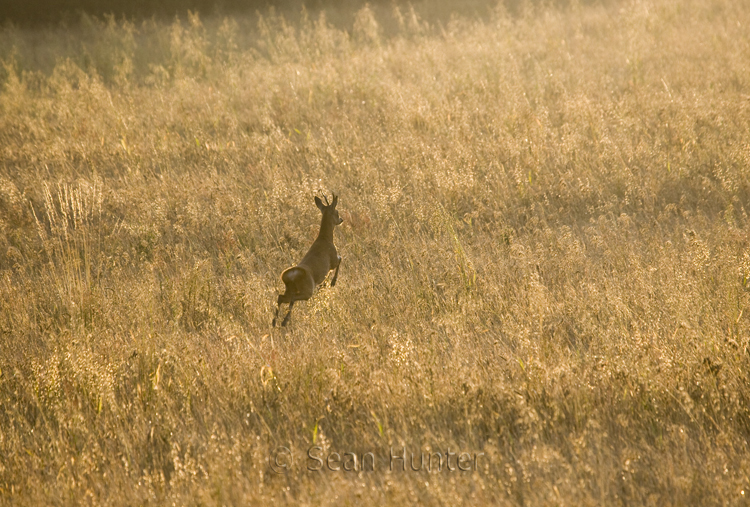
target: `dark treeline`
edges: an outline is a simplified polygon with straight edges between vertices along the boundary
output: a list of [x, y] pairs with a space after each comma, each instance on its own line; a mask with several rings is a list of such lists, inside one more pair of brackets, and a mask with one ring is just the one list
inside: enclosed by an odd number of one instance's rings
[[[189, 11], [197, 12], [203, 15], [220, 14], [229, 15], [246, 12], [265, 11], [271, 7], [280, 12], [299, 12], [303, 7], [309, 10], [344, 8], [349, 11], [358, 9], [368, 3], [374, 6], [386, 6], [397, 2], [393, 0], [162, 0], [0, 0], [0, 24], [10, 22], [22, 26], [34, 26], [64, 23], [75, 23], [84, 13], [90, 16], [102, 17], [107, 15], [134, 20], [149, 18], [172, 18], [176, 15], [183, 16]], [[486, 5], [495, 2], [470, 0], [470, 3], [481, 3]], [[414, 3], [430, 4], [427, 2], [418, 0]], [[466, 2], [452, 2], [458, 5]]]
[[[152, 17], [171, 17], [184, 14], [189, 10], [203, 14], [222, 13], [230, 13], [248, 10], [252, 11], [265, 9], [272, 6], [282, 9], [291, 8], [293, 3], [301, 7], [301, 0], [88, 0], [0, 0], [0, 23], [11, 22], [18, 25], [43, 25], [75, 22], [84, 13], [91, 16], [115, 15], [118, 19], [123, 17], [134, 20]], [[309, 4], [318, 4], [325, 0], [314, 0]], [[333, 4], [339, 0], [333, 0]]]
[[[189, 10], [204, 15], [218, 14], [226, 15], [267, 10], [273, 8], [278, 12], [299, 13], [302, 8], [312, 12], [322, 9], [335, 9], [341, 11], [354, 12], [366, 4], [383, 9], [398, 4], [414, 5], [425, 19], [433, 17], [441, 18], [448, 12], [459, 12], [465, 15], [477, 14], [482, 15], [500, 3], [511, 13], [516, 14], [527, 5], [550, 4], [568, 5], [571, 0], [364, 0], [0, 0], [0, 25], [10, 23], [20, 26], [38, 26], [66, 24], [73, 24], [80, 20], [82, 14], [98, 17], [113, 15], [118, 19], [125, 18], [136, 21], [153, 17], [160, 18], [172, 18], [177, 15], [184, 16]], [[579, 3], [611, 3], [618, 0], [585, 0]]]

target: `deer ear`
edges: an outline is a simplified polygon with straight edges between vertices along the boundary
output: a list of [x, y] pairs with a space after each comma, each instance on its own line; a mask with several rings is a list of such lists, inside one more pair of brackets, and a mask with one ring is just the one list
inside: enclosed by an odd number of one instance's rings
[[316, 205], [322, 212], [325, 207], [323, 203], [320, 198], [316, 196], [314, 199]]
[[338, 200], [338, 195], [337, 197], [334, 193], [333, 196], [331, 205], [334, 209], [336, 207]]

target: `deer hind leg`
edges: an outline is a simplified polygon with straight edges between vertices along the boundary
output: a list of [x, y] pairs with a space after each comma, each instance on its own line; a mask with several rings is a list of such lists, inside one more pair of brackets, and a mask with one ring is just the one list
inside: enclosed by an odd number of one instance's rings
[[342, 258], [340, 257], [342, 256], [338, 256], [338, 261], [336, 265], [333, 277], [330, 284], [331, 287], [334, 287], [336, 283]]
[[299, 283], [292, 285], [287, 284], [286, 294], [279, 296], [276, 316], [274, 319], [274, 325], [277, 320], [281, 302], [289, 303], [288, 311], [281, 324], [282, 327], [287, 325], [289, 321], [294, 303], [299, 300], [307, 300], [312, 296], [314, 289], [314, 282], [311, 276], [309, 280], [304, 279]]
[[279, 314], [280, 309], [280, 305], [283, 303], [288, 302], [284, 295], [279, 295], [278, 298], [277, 302], [277, 306], [274, 317], [272, 321], [272, 327], [275, 327]]
[[289, 323], [293, 306], [295, 301], [293, 299], [289, 304], [289, 308], [287, 313], [281, 324], [282, 327], [286, 326]]

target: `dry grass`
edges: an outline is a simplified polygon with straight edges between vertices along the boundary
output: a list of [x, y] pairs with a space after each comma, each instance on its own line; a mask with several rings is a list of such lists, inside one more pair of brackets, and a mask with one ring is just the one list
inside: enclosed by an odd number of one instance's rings
[[[306, 504], [395, 504], [742, 505], [750, 494], [750, 353], [750, 5], [732, 0], [651, 0], [605, 7], [527, 8], [516, 18], [502, 12], [483, 20], [454, 17], [449, 23], [428, 25], [407, 8], [385, 14], [361, 9], [348, 33], [313, 15], [291, 24], [272, 14], [255, 21], [192, 18], [169, 25], [87, 21], [79, 27], [41, 33], [6, 28], [1, 31], [0, 151], [0, 500], [12, 505], [73, 504], [260, 504], [273, 499]], [[345, 222], [335, 233], [343, 261], [338, 285], [297, 306], [288, 330], [269, 328], [281, 271], [299, 259], [318, 230], [313, 194], [334, 190]], [[485, 453], [476, 472], [388, 472], [389, 448], [410, 452], [455, 450]], [[314, 444], [326, 452], [373, 452], [379, 459], [374, 472], [309, 472], [305, 453]], [[280, 444], [291, 448], [296, 459], [290, 473], [278, 476], [269, 469], [268, 452]]]

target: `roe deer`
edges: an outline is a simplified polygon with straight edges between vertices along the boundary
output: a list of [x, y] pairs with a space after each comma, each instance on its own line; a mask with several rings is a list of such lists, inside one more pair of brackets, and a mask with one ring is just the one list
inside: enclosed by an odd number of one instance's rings
[[289, 309], [281, 324], [283, 326], [287, 325], [295, 301], [307, 300], [312, 296], [314, 289], [324, 281], [329, 271], [335, 269], [330, 285], [335, 286], [341, 261], [333, 242], [333, 231], [335, 226], [341, 224], [343, 220], [336, 209], [338, 198], [334, 193], [330, 205], [326, 196], [324, 205], [320, 198], [315, 197], [315, 203], [322, 213], [320, 230], [317, 238], [298, 265], [287, 269], [281, 274], [281, 278], [285, 285], [285, 293], [278, 296], [276, 313], [271, 326], [275, 327], [281, 303], [289, 303]]

